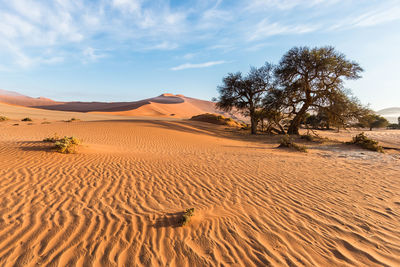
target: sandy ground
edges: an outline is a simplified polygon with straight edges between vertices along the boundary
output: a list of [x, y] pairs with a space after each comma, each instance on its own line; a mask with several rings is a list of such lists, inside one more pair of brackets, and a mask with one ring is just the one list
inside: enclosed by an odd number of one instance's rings
[[[308, 144], [310, 152], [303, 153], [277, 148], [277, 139], [263, 136], [249, 137], [242, 133], [230, 132], [223, 127], [196, 122], [143, 120], [97, 121], [91, 117], [100, 115], [86, 114], [92, 121], [68, 122], [53, 121], [49, 124], [41, 124], [41, 119], [31, 123], [10, 121], [0, 123], [0, 266], [239, 266], [395, 266], [400, 264], [400, 159], [391, 153], [381, 154], [335, 143], [322, 145]], [[64, 155], [53, 152], [40, 140], [55, 133], [78, 136], [84, 142], [78, 154]], [[195, 207], [194, 217], [188, 225], [181, 227], [179, 221], [184, 209]], [[69, 119], [72, 114], [43, 111], [35, 115], [39, 118], [57, 116], [56, 120]], [[387, 132], [395, 142], [399, 143], [400, 131]]]

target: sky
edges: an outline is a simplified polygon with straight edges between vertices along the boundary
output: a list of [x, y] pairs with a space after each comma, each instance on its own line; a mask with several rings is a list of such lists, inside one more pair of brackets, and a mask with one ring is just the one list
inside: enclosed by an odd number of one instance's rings
[[184, 0], [180, 1], [112, 0], [0, 0], [0, 88], [36, 97], [43, 96], [62, 101], [133, 101], [166, 93], [173, 93], [208, 100], [218, 95], [216, 90], [227, 73], [240, 71], [247, 74], [251, 66], [261, 67], [265, 62], [278, 63], [283, 54], [295, 46], [319, 47], [328, 45], [345, 54], [348, 59], [358, 62], [364, 69], [363, 78], [344, 84], [365, 104], [376, 110], [400, 105], [400, 0], [240, 0]]

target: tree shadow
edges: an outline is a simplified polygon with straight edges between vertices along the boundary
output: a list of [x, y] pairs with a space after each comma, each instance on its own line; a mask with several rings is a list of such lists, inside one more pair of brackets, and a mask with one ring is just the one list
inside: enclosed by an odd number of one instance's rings
[[182, 226], [182, 221], [184, 213], [185, 212], [179, 212], [175, 213], [168, 213], [157, 219], [153, 225], [151, 225], [155, 228], [165, 228], [169, 227], [173, 228], [177, 228]]

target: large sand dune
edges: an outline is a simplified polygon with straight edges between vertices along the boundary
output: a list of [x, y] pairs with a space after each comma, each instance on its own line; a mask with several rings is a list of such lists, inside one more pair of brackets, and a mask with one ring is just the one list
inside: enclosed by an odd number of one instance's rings
[[[206, 123], [182, 121], [130, 120], [85, 121], [69, 123], [56, 121], [46, 125], [34, 120], [32, 124], [19, 122], [19, 126], [13, 126], [15, 121], [0, 122], [0, 266], [252, 266], [395, 266], [400, 264], [400, 170], [399, 159], [391, 155], [364, 151], [350, 146], [336, 145], [334, 150], [328, 147], [312, 148], [308, 154], [276, 149], [276, 139], [263, 136], [249, 137], [243, 134], [227, 132], [223, 126], [212, 126]], [[82, 139], [84, 144], [78, 154], [64, 155], [49, 151], [47, 145], [38, 141], [56, 132], [61, 135], [75, 135]], [[181, 227], [178, 223], [184, 209], [195, 207], [195, 215], [188, 225]], [[34, 116], [48, 117], [51, 111], [34, 110], [43, 112]], [[68, 119], [71, 114], [57, 111], [57, 115]], [[86, 114], [87, 119], [102, 115]]]
[[17, 93], [0, 89], [0, 103], [15, 105], [40, 109], [75, 112], [88, 112], [106, 115], [135, 116], [189, 118], [195, 115], [206, 113], [218, 113], [227, 116], [243, 120], [245, 118], [236, 112], [231, 113], [223, 112], [217, 109], [214, 102], [187, 97], [181, 95], [165, 94], [155, 97], [137, 101], [125, 102], [66, 102], [54, 101], [43, 97], [37, 98], [28, 97]]

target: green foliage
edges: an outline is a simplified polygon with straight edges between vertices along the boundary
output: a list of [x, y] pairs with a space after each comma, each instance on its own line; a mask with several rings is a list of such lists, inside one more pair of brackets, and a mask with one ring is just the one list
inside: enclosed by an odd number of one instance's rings
[[343, 89], [344, 79], [355, 79], [360, 78], [359, 73], [363, 70], [357, 63], [347, 60], [344, 55], [338, 52], [331, 46], [318, 48], [300, 47], [295, 47], [289, 50], [282, 58], [275, 71], [275, 76], [278, 87], [271, 91], [267, 102], [269, 106], [283, 110], [292, 119], [288, 128], [288, 134], [298, 134], [299, 126], [304, 119], [306, 112], [311, 110], [326, 109], [335, 120], [343, 120], [343, 114], [346, 114], [349, 106], [354, 102]]
[[390, 124], [386, 127], [389, 129], [400, 129], [400, 124], [397, 124], [393, 123], [391, 124]]
[[194, 208], [190, 208], [188, 209], [184, 212], [184, 213], [182, 217], [181, 225], [183, 226], [189, 223], [189, 222], [191, 218], [194, 214]]
[[364, 133], [364, 132], [361, 133], [353, 137], [352, 141], [346, 143], [349, 144], [354, 144], [366, 149], [383, 153], [384, 152], [382, 147], [378, 145], [378, 141], [376, 141], [367, 137]]
[[301, 152], [307, 152], [307, 150], [305, 146], [301, 145], [295, 143], [292, 138], [288, 135], [284, 135], [280, 141], [280, 143], [279, 147], [282, 147], [291, 148]]
[[9, 120], [9, 118], [5, 116], [0, 116], [0, 121], [5, 121]]
[[241, 72], [234, 73], [230, 73], [223, 78], [223, 85], [218, 87], [219, 97], [217, 100], [216, 107], [225, 111], [229, 111], [235, 108], [245, 115], [250, 117], [251, 125], [251, 133], [256, 135], [258, 120], [256, 113], [256, 109], [262, 108], [262, 101], [267, 91], [272, 87], [273, 73], [273, 66], [267, 62], [265, 65], [259, 68], [252, 67], [248, 75], [243, 76]]
[[24, 118], [20, 121], [32, 121], [32, 119], [28, 117]]
[[370, 129], [371, 130], [374, 128], [381, 128], [385, 127], [389, 125], [389, 123], [386, 118], [376, 114], [371, 113], [362, 117], [360, 120], [361, 125]]

